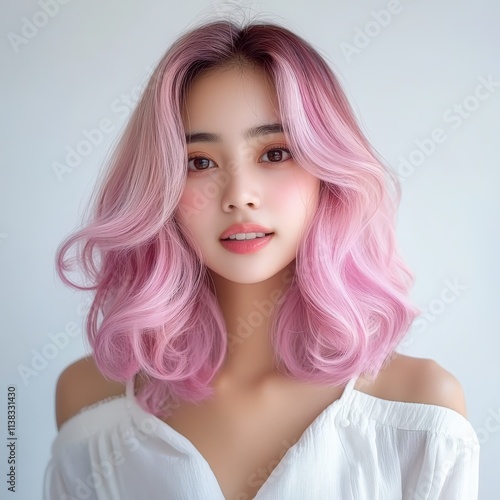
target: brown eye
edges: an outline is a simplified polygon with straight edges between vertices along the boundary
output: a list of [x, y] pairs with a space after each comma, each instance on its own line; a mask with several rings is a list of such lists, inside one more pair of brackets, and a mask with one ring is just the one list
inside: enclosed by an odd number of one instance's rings
[[[268, 162], [274, 162], [272, 163], [286, 161], [292, 157], [291, 153], [287, 148], [283, 147], [277, 147], [275, 146], [268, 149], [263, 156], [263, 157], [267, 156], [270, 161]], [[288, 155], [288, 157], [283, 158], [283, 154]]]
[[[207, 170], [211, 161], [207, 158], [202, 156], [195, 156], [193, 157], [188, 159], [188, 170], [193, 171], [200, 171]], [[194, 162], [192, 166], [195, 168], [193, 169], [189, 168], [191, 162]]]

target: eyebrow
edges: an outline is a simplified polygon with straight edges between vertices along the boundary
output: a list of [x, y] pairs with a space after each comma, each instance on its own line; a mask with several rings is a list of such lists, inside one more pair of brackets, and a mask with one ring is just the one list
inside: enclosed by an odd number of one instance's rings
[[[243, 137], [248, 140], [249, 139], [265, 135], [284, 132], [283, 125], [280, 123], [273, 123], [271, 124], [266, 124], [249, 128], [243, 133]], [[195, 132], [185, 134], [186, 143], [189, 144], [195, 142], [222, 142], [222, 138], [220, 134], [204, 132]]]

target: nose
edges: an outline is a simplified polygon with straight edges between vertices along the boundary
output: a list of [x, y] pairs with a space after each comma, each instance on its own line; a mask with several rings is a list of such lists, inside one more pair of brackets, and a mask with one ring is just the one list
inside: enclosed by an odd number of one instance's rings
[[246, 207], [256, 209], [260, 207], [262, 202], [260, 190], [260, 182], [257, 173], [252, 170], [251, 165], [246, 166], [238, 165], [238, 168], [229, 169], [228, 179], [222, 193], [222, 207], [224, 211], [230, 211], [236, 209], [243, 209]]

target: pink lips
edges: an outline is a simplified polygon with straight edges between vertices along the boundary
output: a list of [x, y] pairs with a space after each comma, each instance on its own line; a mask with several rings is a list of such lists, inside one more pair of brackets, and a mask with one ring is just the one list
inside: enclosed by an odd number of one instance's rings
[[[257, 252], [269, 243], [274, 234], [269, 228], [253, 223], [247, 222], [232, 225], [223, 232], [220, 237], [220, 241], [223, 247], [234, 253], [241, 254], [253, 253]], [[229, 237], [239, 233], [264, 233], [266, 236], [248, 240], [228, 239]]]
[[[242, 254], [256, 253], [269, 243], [275, 234], [273, 233], [264, 237], [247, 240], [221, 240], [222, 246], [233, 253]], [[263, 231], [257, 231], [260, 232], [265, 232]]]
[[221, 241], [222, 240], [226, 239], [235, 234], [240, 233], [266, 233], [264, 234], [272, 233], [271, 229], [252, 223], [242, 223], [238, 224], [235, 224], [226, 229], [220, 236]]

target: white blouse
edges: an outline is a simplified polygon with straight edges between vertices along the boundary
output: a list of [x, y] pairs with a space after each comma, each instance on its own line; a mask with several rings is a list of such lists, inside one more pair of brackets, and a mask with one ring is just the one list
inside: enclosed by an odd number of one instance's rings
[[[478, 493], [479, 457], [480, 448], [476, 433], [468, 420], [454, 410], [434, 405], [384, 400], [354, 389], [357, 377], [348, 382], [341, 397], [325, 408], [304, 432], [296, 443], [288, 449], [270, 475], [250, 477], [251, 485], [261, 485], [254, 499], [259, 500], [369, 500], [422, 499], [477, 500]], [[207, 461], [189, 440], [166, 423], [141, 408], [135, 398], [132, 379], [126, 384], [126, 394], [109, 398], [83, 409], [63, 424], [51, 447], [52, 455], [45, 472], [43, 500], [226, 500]], [[251, 500], [246, 494], [235, 500]]]

